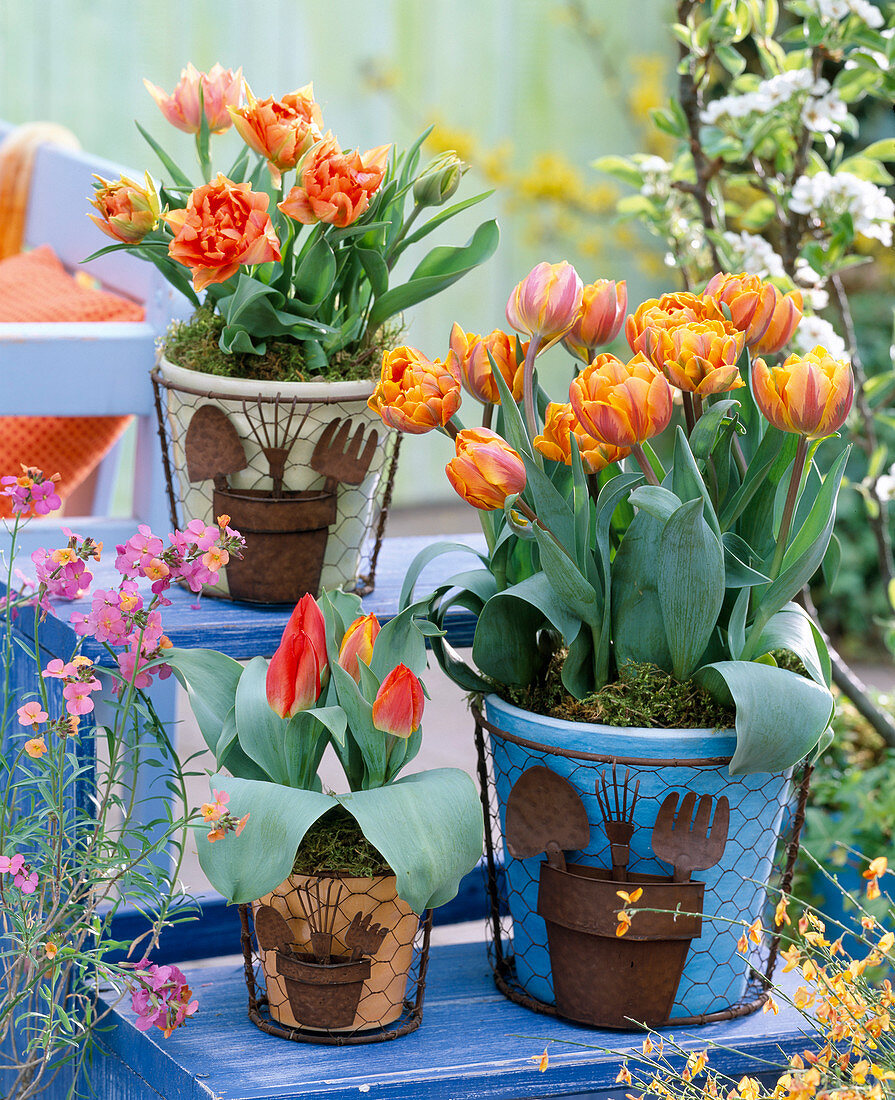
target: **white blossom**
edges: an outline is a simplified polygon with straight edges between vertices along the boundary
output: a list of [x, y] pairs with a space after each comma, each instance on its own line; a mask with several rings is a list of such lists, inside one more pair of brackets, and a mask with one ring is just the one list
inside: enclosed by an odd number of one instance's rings
[[762, 278], [783, 278], [786, 274], [782, 259], [762, 236], [745, 232], [738, 233], [724, 232], [724, 239], [734, 260], [732, 267]]
[[879, 240], [885, 246], [892, 245], [892, 224], [895, 219], [895, 204], [881, 188], [848, 172], [840, 172], [834, 175], [824, 171], [811, 176], [802, 176], [795, 182], [790, 201], [790, 207], [794, 212], [806, 214], [823, 223], [833, 220], [846, 213], [852, 216], [856, 233]]
[[818, 345], [823, 346], [833, 359], [850, 359], [844, 341], [836, 332], [830, 322], [818, 316], [807, 314], [802, 317], [791, 341], [794, 352], [805, 355]]
[[882, 12], [872, 3], [867, 0], [809, 0], [810, 8], [825, 22], [838, 22], [851, 14], [855, 14], [871, 27], [876, 28], [883, 26], [884, 20]]
[[808, 98], [802, 108], [801, 119], [804, 125], [813, 133], [838, 133], [848, 116], [848, 107], [835, 91], [831, 91], [817, 98]]
[[667, 196], [670, 192], [670, 174], [672, 170], [672, 165], [659, 156], [644, 156], [638, 159], [638, 167], [643, 177], [643, 183], [639, 192], [646, 197], [659, 198]]
[[754, 91], [721, 97], [709, 103], [701, 113], [701, 121], [708, 125], [716, 125], [722, 118], [737, 119], [760, 113], [766, 113], [777, 107], [790, 103], [797, 97], [810, 95], [821, 97], [830, 91], [829, 82], [822, 78], [816, 79], [811, 69], [804, 68], [784, 71], [759, 83]]
[[879, 476], [876, 483], [877, 494], [882, 501], [890, 501], [895, 499], [895, 464], [893, 464], [886, 473]]

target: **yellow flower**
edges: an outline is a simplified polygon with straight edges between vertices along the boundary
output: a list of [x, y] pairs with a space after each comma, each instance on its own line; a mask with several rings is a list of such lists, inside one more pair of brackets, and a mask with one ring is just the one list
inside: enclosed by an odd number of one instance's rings
[[617, 896], [623, 899], [628, 904], [635, 904], [642, 896], [643, 892], [642, 888], [638, 888], [630, 893], [620, 890], [616, 892]]
[[616, 1083], [623, 1083], [628, 1085], [632, 1085], [633, 1081], [626, 1063], [622, 1065], [622, 1066], [615, 1080]]
[[775, 924], [777, 928], [781, 927], [785, 924], [790, 924], [791, 922], [787, 912], [788, 900], [785, 894], [782, 894], [780, 899], [775, 909]]
[[618, 923], [615, 932], [616, 937], [621, 937], [625, 935], [631, 926], [631, 915], [623, 909], [618, 912], [617, 918]]
[[24, 750], [28, 756], [34, 759], [38, 759], [44, 755], [48, 750], [46, 743], [43, 736], [31, 739], [25, 742]]
[[775, 1015], [778, 1015], [780, 1010], [779, 1005], [772, 996], [768, 995], [761, 1012], [766, 1013], [771, 1012]]

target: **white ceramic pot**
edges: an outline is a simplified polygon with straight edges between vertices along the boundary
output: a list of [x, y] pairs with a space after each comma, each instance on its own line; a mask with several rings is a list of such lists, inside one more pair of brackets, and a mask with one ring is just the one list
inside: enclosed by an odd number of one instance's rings
[[[335, 418], [349, 417], [355, 426], [363, 425], [367, 433], [375, 428], [380, 440], [364, 482], [357, 486], [342, 484], [338, 487], [337, 520], [330, 529], [320, 584], [321, 589], [354, 584], [360, 573], [364, 547], [378, 521], [378, 490], [391, 458], [394, 436], [366, 403], [373, 390], [373, 382], [291, 383], [228, 378], [181, 368], [162, 356], [158, 368], [167, 388], [167, 422], [173, 471], [180, 502], [181, 524], [194, 518], [213, 523], [212, 481], [189, 482], [184, 446], [188, 426], [198, 407], [213, 405], [224, 411], [243, 440], [248, 466], [227, 478], [232, 489], [270, 489], [269, 465], [252, 430], [252, 423], [264, 438], [259, 419], [261, 409], [270, 432], [275, 409], [284, 432], [292, 398], [298, 399], [289, 433], [293, 434], [307, 412], [307, 418], [292, 448], [285, 467], [284, 488], [290, 490], [320, 489], [325, 479], [311, 469], [310, 458], [322, 431]], [[224, 572], [214, 591], [229, 593]], [[258, 398], [280, 398], [280, 404], [258, 403]]]

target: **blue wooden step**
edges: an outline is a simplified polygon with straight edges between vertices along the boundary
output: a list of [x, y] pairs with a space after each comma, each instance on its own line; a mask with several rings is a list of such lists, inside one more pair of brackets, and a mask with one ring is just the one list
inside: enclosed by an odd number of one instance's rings
[[[333, 1047], [298, 1044], [264, 1034], [249, 1021], [242, 963], [184, 969], [200, 1007], [198, 1013], [166, 1040], [159, 1031], [137, 1032], [128, 998], [113, 1010], [114, 1027], [100, 1038], [107, 1055], [94, 1063], [93, 1084], [102, 1100], [334, 1100], [502, 1100], [539, 1097], [622, 1098], [630, 1089], [614, 1083], [624, 1057], [639, 1053], [643, 1035], [582, 1028], [536, 1014], [505, 999], [494, 986], [483, 943], [433, 948], [422, 1026], [418, 1031], [391, 1042], [353, 1047]], [[806, 1046], [805, 1019], [795, 1009], [782, 1007], [779, 1016], [756, 1014], [736, 1020], [676, 1032], [676, 1039], [690, 1050], [719, 1044], [709, 1057], [712, 1068], [735, 1078], [766, 1072]], [[548, 1048], [548, 1070], [540, 1073], [536, 1060]]]

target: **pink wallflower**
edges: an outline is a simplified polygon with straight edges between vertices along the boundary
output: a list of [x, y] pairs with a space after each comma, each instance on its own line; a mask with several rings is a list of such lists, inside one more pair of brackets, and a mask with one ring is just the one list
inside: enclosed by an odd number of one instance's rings
[[8, 873], [17, 874], [21, 869], [24, 863], [24, 857], [20, 854], [16, 854], [11, 857], [5, 856], [0, 856], [0, 873]]
[[58, 478], [58, 474], [51, 478], [45, 478], [43, 472], [34, 468], [29, 468], [22, 465], [23, 474], [17, 477], [10, 475], [0, 478], [0, 494], [7, 496], [11, 499], [11, 509], [17, 515], [45, 515], [61, 507], [62, 502], [55, 490], [55, 482]]
[[14, 872], [14, 885], [19, 888], [23, 894], [34, 894], [38, 883], [38, 877], [36, 872], [32, 871], [29, 864], [19, 865], [19, 870]]
[[56, 658], [49, 661], [46, 667], [42, 672], [42, 676], [46, 678], [60, 678], [73, 677], [78, 675], [78, 666], [73, 662], [65, 663], [60, 658]]
[[135, 965], [131, 1004], [137, 1018], [135, 1025], [138, 1030], [145, 1031], [158, 1026], [167, 1038], [174, 1029], [183, 1025], [198, 1009], [198, 1002], [191, 999], [191, 991], [182, 972], [175, 966], [157, 966], [144, 959]]
[[48, 713], [43, 710], [40, 703], [36, 701], [32, 701], [20, 706], [17, 710], [17, 714], [19, 723], [25, 726], [31, 725], [36, 729], [38, 724], [47, 721], [48, 717]]
[[76, 552], [72, 547], [50, 552], [41, 547], [30, 556], [34, 564], [38, 583], [46, 588], [39, 603], [45, 611], [51, 610], [48, 601], [50, 597], [69, 599], [78, 599], [87, 593], [93, 580], [93, 576], [88, 570], [85, 562], [76, 556]]
[[117, 546], [116, 569], [124, 575], [131, 576], [142, 573], [145, 565], [162, 554], [164, 550], [164, 545], [161, 539], [153, 534], [148, 525], [140, 524], [135, 534], [130, 537], [124, 545]]
[[66, 683], [63, 688], [63, 696], [66, 702], [66, 710], [71, 715], [81, 715], [91, 713], [94, 709], [94, 703], [91, 697], [91, 692], [101, 689], [101, 682], [95, 678], [89, 681]]

